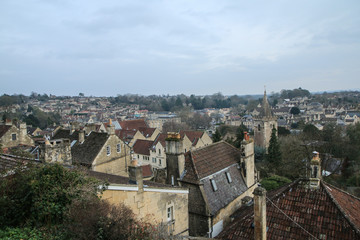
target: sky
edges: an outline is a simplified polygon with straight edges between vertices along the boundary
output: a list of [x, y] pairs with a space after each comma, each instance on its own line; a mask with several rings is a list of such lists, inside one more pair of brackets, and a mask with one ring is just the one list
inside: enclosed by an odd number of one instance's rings
[[204, 95], [220, 92], [226, 95], [262, 94], [265, 85], [268, 93], [301, 87], [310, 91], [360, 90], [360, 0], [293, 0], [289, 1], [201, 0], [182, 1], [174, 0], [106, 0], [102, 1], [84, 0], [0, 0], [0, 94], [29, 94], [33, 92], [60, 95], [77, 95], [82, 92], [87, 96], [114, 96], [121, 94], [161, 95], [166, 94]]

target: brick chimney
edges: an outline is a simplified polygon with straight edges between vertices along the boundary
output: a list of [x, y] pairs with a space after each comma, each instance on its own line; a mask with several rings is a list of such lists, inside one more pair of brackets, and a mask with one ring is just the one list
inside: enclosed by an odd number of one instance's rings
[[128, 167], [129, 177], [129, 183], [132, 184], [137, 184], [139, 189], [139, 190], [137, 191], [142, 192], [144, 191], [143, 186], [143, 178], [142, 167], [138, 165], [138, 163], [136, 159], [133, 159], [131, 162], [131, 166]]
[[257, 187], [253, 192], [254, 196], [254, 239], [257, 240], [266, 240], [266, 230], [267, 232], [266, 223], [266, 191], [265, 189], [261, 187]]
[[169, 184], [174, 185], [178, 185], [178, 180], [183, 172], [185, 167], [185, 159], [183, 149], [183, 142], [179, 133], [169, 132], [167, 138], [165, 139], [166, 143], [166, 150], [167, 178], [166, 183]]
[[109, 135], [115, 135], [115, 126], [112, 124], [112, 120], [110, 119], [109, 121], [109, 125], [108, 126], [107, 131]]

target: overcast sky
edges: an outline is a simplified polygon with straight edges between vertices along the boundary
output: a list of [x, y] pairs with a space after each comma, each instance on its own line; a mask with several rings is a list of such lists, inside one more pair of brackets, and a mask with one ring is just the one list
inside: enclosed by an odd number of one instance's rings
[[32, 92], [60, 95], [77, 95], [81, 92], [88, 96], [112, 96], [129, 93], [148, 95], [153, 94], [210, 94], [221, 92], [226, 95], [235, 94], [262, 94], [265, 84], [268, 92], [278, 92], [282, 89], [292, 89], [300, 87], [313, 91], [360, 89], [360, 4], [359, 0], [261, 1], [245, 1], [193, 0], [189, 1], [163, 0], [106, 0], [102, 1], [84, 0], [0, 0], [0, 72], [1, 94], [23, 93], [28, 95]]

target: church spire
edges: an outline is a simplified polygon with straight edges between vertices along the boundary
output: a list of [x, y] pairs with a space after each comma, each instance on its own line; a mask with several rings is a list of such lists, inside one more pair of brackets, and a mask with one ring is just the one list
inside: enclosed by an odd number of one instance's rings
[[262, 104], [261, 114], [260, 112], [261, 117], [266, 118], [273, 118], [274, 116], [269, 103], [267, 99], [266, 90], [266, 86], [264, 86], [264, 94]]

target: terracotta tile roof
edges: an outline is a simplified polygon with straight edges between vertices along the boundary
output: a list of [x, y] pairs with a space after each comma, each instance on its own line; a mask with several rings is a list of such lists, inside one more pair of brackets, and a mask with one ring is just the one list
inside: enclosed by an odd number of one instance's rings
[[12, 126], [6, 125], [0, 125], [0, 137], [2, 137], [11, 127]]
[[[267, 231], [267, 238], [272, 239], [360, 239], [360, 232], [358, 228], [354, 227], [356, 225], [349, 221], [350, 217], [347, 217], [346, 212], [343, 208], [339, 208], [340, 202], [347, 204], [352, 203], [352, 207], [346, 207], [354, 216], [352, 217], [357, 218], [359, 209], [353, 212], [353, 208], [358, 206], [360, 200], [335, 189], [334, 187], [331, 192], [325, 184], [321, 183], [320, 188], [315, 190], [309, 190], [306, 186], [309, 184], [307, 180], [298, 180], [287, 186], [275, 194], [270, 193], [266, 204]], [[254, 218], [254, 206], [240, 208], [235, 216], [234, 222], [225, 228], [217, 238], [224, 239], [254, 239], [254, 230], [253, 226]], [[335, 195], [342, 200], [337, 203]]]
[[133, 120], [119, 121], [119, 123], [122, 129], [127, 130], [135, 129], [138, 130], [142, 127], [146, 128], [148, 127], [144, 119], [135, 119], [137, 120]]
[[141, 166], [142, 168], [143, 177], [149, 177], [153, 176], [153, 174], [152, 169], [150, 164], [146, 165], [143, 165]]
[[185, 164], [188, 170], [184, 177], [184, 181], [188, 181], [193, 182], [203, 178], [219, 171], [233, 164], [240, 162], [240, 150], [223, 141], [217, 143], [206, 146], [202, 148], [191, 151], [185, 154]]
[[133, 149], [134, 153], [139, 154], [146, 155], [150, 155], [150, 149], [153, 144], [154, 141], [142, 140], [137, 139], [134, 144]]
[[346, 192], [331, 185], [325, 183], [324, 186], [325, 184], [326, 189], [330, 195], [332, 195], [334, 199], [338, 204], [341, 208], [344, 213], [357, 228], [360, 229], [360, 199]]

